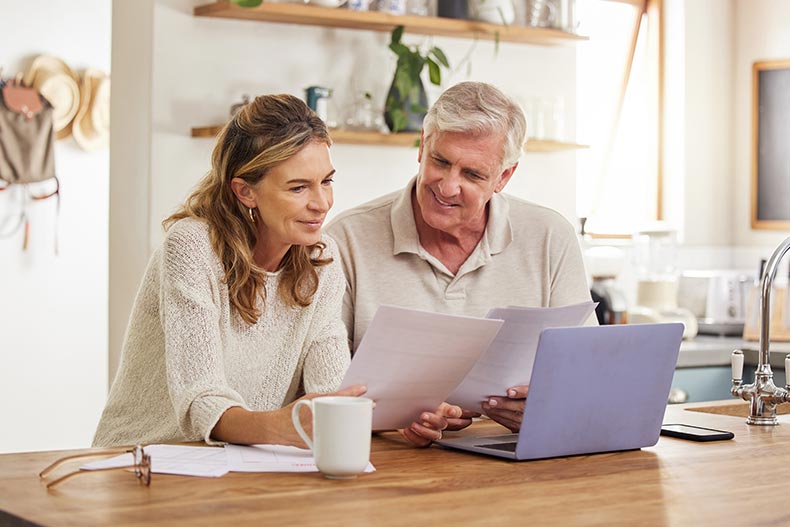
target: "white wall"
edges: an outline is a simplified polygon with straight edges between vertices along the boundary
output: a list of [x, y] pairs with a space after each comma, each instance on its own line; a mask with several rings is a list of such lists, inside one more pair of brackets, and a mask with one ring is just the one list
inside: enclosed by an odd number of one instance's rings
[[[395, 66], [394, 54], [388, 50], [389, 35], [385, 33], [193, 17], [191, 10], [205, 0], [153, 0], [153, 47], [150, 62], [145, 51], [139, 65], [150, 64], [151, 131], [143, 157], [150, 154], [150, 174], [138, 173], [142, 186], [150, 185], [150, 199], [146, 203], [137, 195], [132, 200], [151, 211], [110, 221], [119, 228], [112, 236], [134, 238], [135, 258], [140, 256], [136, 235], [142, 227], [148, 229], [148, 251], [159, 245], [162, 236], [161, 221], [186, 197], [191, 187], [207, 172], [213, 140], [190, 138], [190, 127], [224, 123], [231, 104], [240, 100], [241, 95], [286, 92], [303, 97], [306, 86], [323, 85], [333, 89], [333, 109], [342, 111], [357, 90], [369, 90], [381, 106]], [[532, 96], [563, 94], [568, 115], [573, 116], [575, 96], [575, 47], [540, 47], [502, 43], [495, 58], [493, 41], [478, 41], [472, 54], [471, 79], [491, 81], [523, 101]], [[416, 172], [416, 149], [403, 147], [356, 146], [337, 144], [331, 150], [337, 170], [334, 213], [402, 186]], [[508, 191], [556, 208], [572, 219], [575, 213], [575, 154], [526, 154]], [[111, 321], [110, 370], [117, 363], [121, 334], [117, 328], [125, 325], [132, 300], [133, 290], [142, 275], [144, 263], [119, 262], [125, 270], [116, 277], [112, 263]], [[436, 38], [434, 43], [443, 48], [454, 65], [474, 43], [468, 40]], [[145, 118], [139, 115], [114, 116], [115, 144], [127, 144], [122, 119], [138, 123]], [[467, 78], [465, 68], [445, 80], [445, 87]], [[114, 75], [132, 67], [115, 61]], [[407, 42], [428, 42], [428, 38], [405, 36]], [[131, 30], [125, 39], [126, 45], [139, 38]], [[428, 86], [429, 97], [433, 100], [440, 90]], [[139, 129], [129, 141], [140, 144]], [[116, 259], [120, 249], [111, 249], [111, 263]], [[566, 126], [572, 139], [573, 130], [571, 117]], [[113, 164], [113, 187], [118, 175]], [[123, 2], [116, 0], [116, 11]]]
[[731, 107], [734, 117], [734, 183], [737, 190], [732, 208], [733, 218], [733, 244], [749, 248], [768, 247], [772, 249], [790, 234], [782, 231], [755, 231], [750, 228], [750, 185], [752, 158], [752, 64], [757, 61], [790, 58], [790, 2], [783, 0], [738, 0], [736, 4], [734, 32], [735, 49], [734, 60], [734, 97]]
[[[89, 445], [107, 393], [107, 357], [108, 189], [109, 177], [108, 150], [84, 153], [71, 138], [56, 143], [56, 170], [61, 182], [61, 207], [57, 226], [59, 253], [54, 255], [56, 201], [50, 200], [30, 205], [31, 228], [29, 249], [23, 253], [21, 231], [9, 239], [0, 239], [0, 404], [4, 433], [0, 435], [0, 452], [82, 447]], [[110, 72], [110, 3], [102, 0], [81, 0], [78, 10], [70, 0], [0, 0], [1, 65], [5, 77], [24, 69], [37, 54], [48, 53], [60, 57], [77, 72], [89, 66]], [[5, 215], [13, 205], [9, 191], [0, 194], [0, 218]]]
[[[684, 2], [684, 26], [668, 28], [665, 39], [669, 47], [682, 27], [686, 33], [677, 37], [685, 41], [682, 69], [684, 93], [681, 101], [684, 118], [680, 128], [665, 130], [669, 136], [678, 133], [683, 137], [682, 198], [679, 192], [666, 196], [665, 200], [683, 199], [683, 239], [688, 246], [728, 246], [731, 242], [731, 203], [733, 191], [732, 119], [732, 59], [734, 48], [732, 36], [734, 0], [696, 0], [692, 2]], [[667, 178], [678, 177], [670, 172]]]
[[666, 42], [668, 57], [665, 75], [665, 174], [668, 218], [681, 228], [684, 247], [681, 251], [681, 263], [684, 268], [738, 268], [757, 272], [760, 258], [767, 258], [773, 250], [789, 233], [778, 231], [752, 230], [750, 224], [750, 188], [752, 148], [752, 65], [755, 61], [788, 58], [790, 47], [790, 2], [781, 0], [664, 0], [667, 11]]

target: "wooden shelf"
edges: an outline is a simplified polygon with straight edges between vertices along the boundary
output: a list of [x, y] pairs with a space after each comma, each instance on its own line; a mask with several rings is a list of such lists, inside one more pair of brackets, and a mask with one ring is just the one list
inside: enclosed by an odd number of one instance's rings
[[[420, 133], [406, 133], [388, 134], [373, 132], [358, 132], [347, 130], [334, 129], [329, 131], [333, 142], [340, 144], [353, 144], [358, 145], [415, 147], [420, 137]], [[529, 139], [524, 148], [525, 152], [554, 152], [588, 148], [588, 146], [574, 143]], [[198, 138], [214, 138], [223, 126], [207, 126], [205, 127], [195, 127], [191, 129], [191, 136]]]
[[373, 11], [354, 11], [343, 8], [330, 8], [290, 3], [264, 3], [254, 8], [242, 8], [226, 0], [194, 7], [194, 16], [200, 16], [272, 22], [388, 32], [398, 25], [403, 25], [405, 32], [414, 34], [494, 40], [498, 37], [500, 41], [542, 45], [555, 45], [587, 40], [587, 37], [551, 28], [541, 28], [510, 25], [508, 26], [467, 20], [409, 15], [395, 15]]

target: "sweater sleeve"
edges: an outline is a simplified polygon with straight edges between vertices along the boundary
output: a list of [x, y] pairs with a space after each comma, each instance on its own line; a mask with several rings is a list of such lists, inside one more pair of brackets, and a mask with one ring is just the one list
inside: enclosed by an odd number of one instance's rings
[[217, 443], [210, 439], [210, 433], [224, 412], [232, 406], [246, 407], [241, 395], [229, 387], [225, 374], [223, 358], [223, 345], [220, 332], [219, 280], [216, 269], [212, 266], [213, 254], [205, 228], [197, 223], [185, 228], [172, 228], [165, 241], [163, 254], [160, 301], [162, 324], [165, 336], [165, 354], [168, 388], [179, 427], [186, 437], [195, 440], [202, 438], [209, 444]]
[[350, 357], [346, 329], [341, 317], [345, 288], [345, 280], [334, 243], [331, 239], [326, 238], [327, 244], [327, 256], [333, 257], [333, 262], [324, 267], [320, 275], [321, 284], [313, 301], [315, 308], [308, 341], [303, 376], [306, 393], [328, 393], [338, 389], [350, 363]]

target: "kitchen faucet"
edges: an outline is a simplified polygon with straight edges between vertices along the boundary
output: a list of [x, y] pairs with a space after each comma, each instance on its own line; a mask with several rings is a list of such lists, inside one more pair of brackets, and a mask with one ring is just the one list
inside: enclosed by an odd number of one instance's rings
[[[766, 265], [761, 281], [760, 314], [761, 328], [759, 342], [758, 364], [755, 374], [755, 383], [742, 385], [744, 358], [741, 350], [734, 350], [732, 354], [732, 381], [731, 394], [735, 397], [739, 397], [750, 402], [750, 412], [747, 420], [747, 424], [762, 425], [777, 425], [776, 406], [781, 403], [790, 402], [790, 354], [785, 356], [785, 371], [787, 382], [784, 388], [775, 386], [769, 358], [769, 334], [772, 284], [780, 261], [790, 248], [790, 238], [787, 238], [777, 247]], [[790, 284], [786, 293], [790, 294]]]

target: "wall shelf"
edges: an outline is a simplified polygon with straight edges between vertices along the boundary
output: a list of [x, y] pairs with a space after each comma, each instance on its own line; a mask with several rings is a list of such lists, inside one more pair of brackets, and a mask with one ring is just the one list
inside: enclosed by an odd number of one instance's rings
[[511, 42], [540, 45], [556, 45], [588, 40], [587, 37], [566, 32], [553, 28], [529, 27], [512, 25], [508, 26], [468, 20], [409, 15], [394, 15], [373, 11], [354, 11], [343, 8], [330, 8], [290, 3], [264, 3], [254, 8], [242, 8], [226, 0], [194, 7], [194, 16], [249, 20], [317, 26], [389, 32], [398, 25], [403, 25], [405, 33], [463, 38], [474, 38], [494, 40], [498, 39], [503, 42]]
[[[334, 129], [329, 131], [333, 142], [340, 144], [368, 145], [377, 146], [404, 146], [408, 147], [415, 146], [421, 134], [417, 133], [405, 133], [389, 134], [373, 132], [359, 132], [347, 130]], [[587, 145], [545, 140], [529, 139], [523, 148], [527, 152], [554, 152], [589, 148]], [[214, 138], [223, 126], [207, 126], [205, 127], [195, 127], [191, 129], [191, 136], [197, 138]]]

